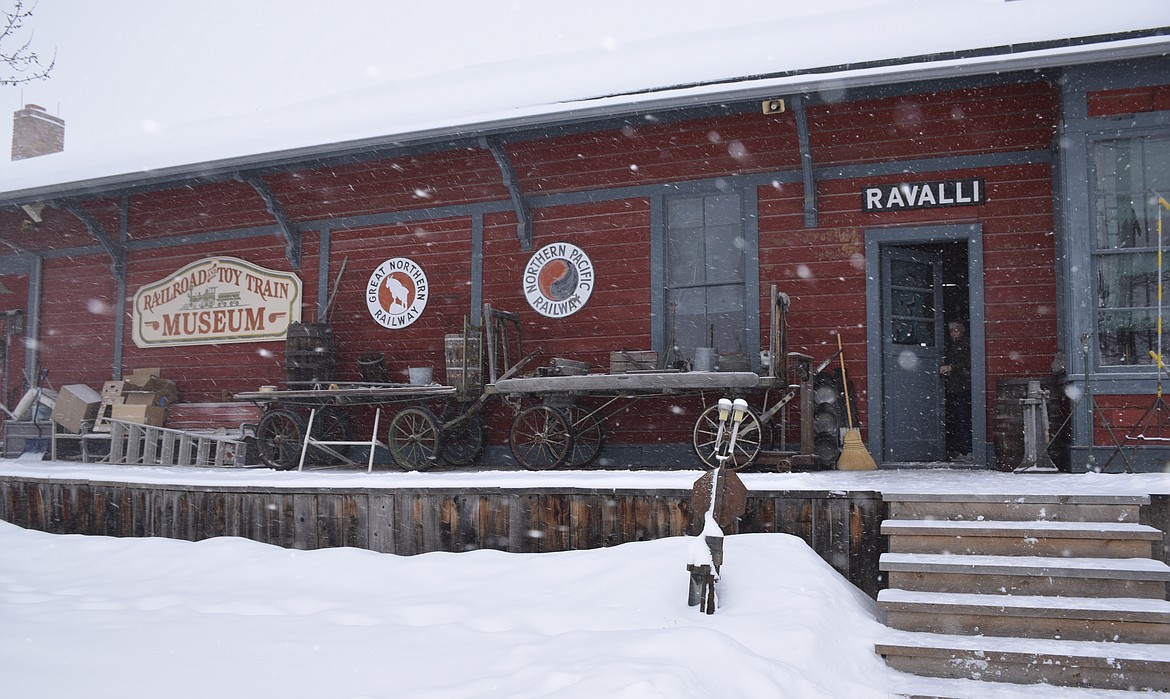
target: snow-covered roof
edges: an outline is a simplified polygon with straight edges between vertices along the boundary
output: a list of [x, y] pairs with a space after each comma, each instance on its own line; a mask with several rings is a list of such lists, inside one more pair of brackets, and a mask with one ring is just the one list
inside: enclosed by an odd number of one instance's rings
[[[293, 161], [322, 155], [415, 144], [664, 109], [805, 93], [834, 94], [854, 87], [1025, 70], [1170, 53], [1170, 1], [1156, 0], [835, 0], [820, 2], [728, 0], [715, 6], [707, 2], [629, 3], [624, 0], [526, 5], [458, 1], [405, 9], [401, 4], [337, 0], [328, 13], [303, 13], [325, 38], [333, 26], [351, 27], [339, 45], [374, 66], [404, 61], [403, 49], [420, 67], [437, 60], [438, 69], [396, 70], [394, 78], [356, 86], [338, 78], [318, 84], [309, 74], [276, 106], [218, 116], [214, 110], [197, 110], [189, 81], [152, 96], [157, 100], [189, 100], [187, 121], [103, 138], [86, 138], [73, 130], [86, 114], [68, 116], [66, 152], [0, 165], [0, 205], [36, 201]], [[255, 33], [234, 58], [241, 74], [281, 70], [283, 52], [313, 50], [312, 35], [299, 35], [295, 43], [278, 33], [274, 40]], [[193, 42], [203, 38], [197, 15], [189, 15], [185, 32]], [[355, 27], [396, 27], [379, 35]], [[138, 66], [125, 66], [125, 78], [132, 83]], [[404, 41], [395, 37], [405, 31], [422, 40]], [[193, 54], [188, 61], [208, 60], [206, 55]], [[229, 14], [248, 11], [233, 3]]]

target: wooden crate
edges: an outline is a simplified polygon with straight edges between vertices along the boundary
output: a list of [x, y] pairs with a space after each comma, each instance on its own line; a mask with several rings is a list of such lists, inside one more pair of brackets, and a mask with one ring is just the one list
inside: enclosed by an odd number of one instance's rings
[[658, 369], [658, 353], [654, 351], [633, 351], [624, 350], [611, 353], [610, 362], [610, 373], [616, 374], [627, 373], [634, 371], [652, 371]]

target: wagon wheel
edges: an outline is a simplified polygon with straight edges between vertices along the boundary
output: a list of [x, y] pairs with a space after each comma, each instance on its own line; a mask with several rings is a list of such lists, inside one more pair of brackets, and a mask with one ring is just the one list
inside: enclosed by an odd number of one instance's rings
[[510, 434], [510, 445], [512, 453], [523, 467], [530, 470], [548, 470], [557, 468], [566, 462], [572, 450], [573, 440], [572, 428], [566, 415], [562, 410], [541, 404], [528, 407], [519, 412], [513, 422]]
[[[312, 434], [313, 439], [320, 441], [342, 442], [351, 440], [352, 434], [349, 421], [341, 411], [328, 407], [318, 409], [313, 419]], [[307, 457], [312, 463], [322, 465], [329, 465], [339, 461], [336, 457], [320, 448], [310, 447]], [[329, 448], [344, 456], [348, 454], [350, 445], [331, 445]]]
[[[735, 447], [729, 468], [740, 469], [750, 464], [760, 452], [761, 446], [765, 442], [764, 427], [753, 410], [749, 408], [738, 430]], [[719, 426], [717, 405], [712, 405], [701, 413], [695, 425], [693, 435], [693, 446], [696, 453], [708, 468], [715, 468], [720, 465], [716, 455], [716, 440]]]
[[256, 441], [260, 459], [265, 465], [278, 470], [290, 470], [298, 465], [305, 432], [305, 423], [297, 414], [285, 409], [274, 409], [266, 412], [261, 418], [256, 427]]
[[437, 419], [433, 412], [423, 407], [405, 408], [394, 416], [389, 426], [388, 441], [389, 451], [398, 465], [406, 469], [419, 471], [429, 469], [435, 462], [441, 449], [441, 430]]
[[573, 446], [567, 462], [570, 467], [577, 468], [583, 467], [591, 463], [596, 459], [604, 445], [605, 437], [604, 429], [600, 421], [587, 409], [574, 405], [569, 407], [569, 415], [572, 423], [573, 439]]
[[[468, 416], [444, 431], [440, 456], [445, 463], [454, 466], [464, 466], [474, 463], [486, 447], [486, 426], [483, 417], [477, 413]], [[456, 418], [465, 411], [459, 404], [451, 403], [444, 408], [440, 421], [445, 424]]]

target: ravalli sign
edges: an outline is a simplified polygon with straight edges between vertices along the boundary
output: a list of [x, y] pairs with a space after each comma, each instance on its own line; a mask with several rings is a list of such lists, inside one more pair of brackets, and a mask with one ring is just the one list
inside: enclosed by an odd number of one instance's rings
[[891, 185], [866, 186], [863, 190], [862, 211], [869, 212], [935, 208], [978, 205], [985, 203], [985, 191], [983, 178], [964, 179], [917, 183], [906, 183]]

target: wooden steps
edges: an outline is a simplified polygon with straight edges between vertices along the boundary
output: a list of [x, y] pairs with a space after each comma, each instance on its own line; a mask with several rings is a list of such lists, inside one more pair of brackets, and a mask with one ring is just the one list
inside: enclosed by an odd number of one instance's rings
[[968, 678], [994, 682], [1033, 683], [1119, 689], [1170, 691], [1170, 647], [1160, 644], [1113, 643], [918, 633], [891, 636], [891, 642], [878, 645], [877, 651], [885, 656], [889, 664], [902, 671], [952, 678]]
[[1161, 531], [1137, 522], [1146, 497], [884, 494], [891, 518], [882, 524], [891, 552], [882, 555], [880, 568], [888, 574], [889, 589], [879, 592], [878, 602], [892, 631], [877, 649], [895, 669], [924, 676], [1015, 683], [1033, 683], [1118, 690], [1146, 689], [1170, 692], [1170, 603], [1165, 600], [1170, 567], [1151, 557], [1160, 549]]
[[881, 592], [879, 598], [887, 616], [887, 624], [894, 628], [945, 634], [985, 635], [1133, 643], [1170, 643], [1170, 602], [1155, 599], [1040, 596], [928, 592], [888, 589]]

